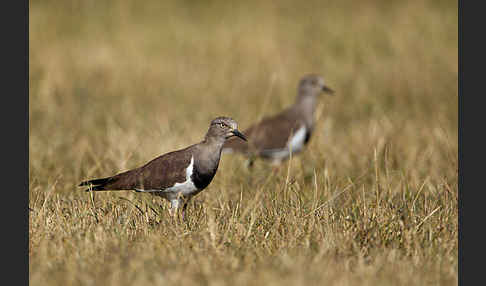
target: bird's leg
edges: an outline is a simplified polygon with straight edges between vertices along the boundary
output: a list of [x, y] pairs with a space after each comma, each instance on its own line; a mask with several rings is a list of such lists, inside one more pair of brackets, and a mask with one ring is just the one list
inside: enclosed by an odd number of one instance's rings
[[187, 199], [184, 203], [182, 210], [182, 220], [185, 220], [185, 213], [187, 208], [188, 202], [188, 201]]
[[254, 164], [254, 159], [253, 157], [249, 157], [246, 161], [245, 164], [248, 169], [252, 169], [252, 168]]
[[282, 161], [281, 159], [273, 159], [271, 162], [272, 170], [275, 174], [276, 173], [280, 170]]
[[245, 167], [251, 170], [253, 168], [255, 160], [256, 160], [256, 154], [254, 151], [250, 151], [246, 154]]
[[171, 203], [171, 208], [169, 212], [172, 217], [173, 217], [177, 214], [177, 210], [178, 210], [180, 204], [180, 200], [178, 199], [174, 199], [170, 201]]
[[[186, 198], [181, 195], [179, 195], [177, 199], [171, 200], [171, 216], [179, 222], [183, 221], [185, 217], [185, 212], [188, 204], [189, 198]], [[181, 210], [181, 206], [182, 204], [182, 208]]]

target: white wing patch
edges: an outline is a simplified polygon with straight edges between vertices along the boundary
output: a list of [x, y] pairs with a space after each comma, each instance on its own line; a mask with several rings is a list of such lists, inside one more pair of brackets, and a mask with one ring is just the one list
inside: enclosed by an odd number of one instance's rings
[[269, 149], [262, 151], [262, 155], [270, 157], [274, 159], [282, 159], [290, 156], [289, 148], [293, 153], [300, 152], [303, 148], [305, 143], [305, 139], [307, 131], [305, 125], [302, 125], [292, 136], [287, 143], [285, 148], [279, 149]]
[[194, 162], [194, 157], [191, 157], [191, 161], [186, 170], [186, 181], [180, 183], [176, 183], [171, 187], [162, 190], [158, 189], [145, 190], [141, 189], [136, 189], [136, 191], [143, 192], [157, 192], [161, 196], [171, 201], [178, 198], [179, 195], [190, 196], [198, 190], [192, 181], [191, 176], [193, 172]]
[[303, 126], [293, 134], [293, 136], [289, 141], [287, 145], [292, 151], [293, 152], [297, 152], [301, 151], [304, 145], [306, 134], [306, 128], [307, 127]]
[[171, 188], [175, 191], [185, 191], [189, 191], [192, 189], [197, 189], [191, 179], [191, 176], [193, 172], [194, 161], [194, 157], [192, 155], [190, 165], [186, 168], [186, 181], [182, 183], [176, 183], [171, 187], [165, 190], [166, 191], [172, 191]]

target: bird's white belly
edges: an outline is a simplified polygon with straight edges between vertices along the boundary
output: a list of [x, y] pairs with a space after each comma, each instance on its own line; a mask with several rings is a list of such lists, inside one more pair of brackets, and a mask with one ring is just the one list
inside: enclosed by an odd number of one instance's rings
[[161, 196], [171, 201], [176, 199], [180, 196], [189, 197], [198, 192], [198, 188], [194, 184], [191, 179], [194, 167], [194, 159], [195, 158], [191, 157], [191, 161], [189, 165], [186, 169], [186, 180], [181, 183], [176, 183], [171, 187], [161, 190], [154, 189], [148, 190], [136, 189], [137, 191], [144, 192], [152, 192], [157, 193], [157, 195]]
[[198, 191], [198, 190], [194, 184], [190, 179], [189, 179], [182, 183], [178, 183], [174, 184], [174, 186], [168, 188], [161, 191], [160, 195], [167, 199], [172, 200], [176, 198], [181, 195], [185, 197], [189, 197], [191, 196]]

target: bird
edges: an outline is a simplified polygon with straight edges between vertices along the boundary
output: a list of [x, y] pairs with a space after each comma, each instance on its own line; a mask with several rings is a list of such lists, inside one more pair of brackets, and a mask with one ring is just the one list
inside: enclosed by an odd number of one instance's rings
[[242, 153], [246, 155], [250, 158], [250, 167], [253, 163], [253, 159], [258, 157], [271, 160], [274, 165], [279, 165], [284, 160], [289, 158], [291, 153], [295, 154], [303, 150], [304, 147], [309, 141], [313, 131], [315, 123], [314, 114], [318, 101], [318, 97], [323, 93], [334, 94], [334, 90], [326, 85], [323, 77], [317, 74], [306, 74], [299, 80], [297, 91], [297, 96], [294, 104], [277, 114], [264, 118], [259, 122], [247, 128], [243, 132], [248, 138], [248, 142], [243, 142], [232, 139], [228, 140], [223, 146], [223, 153]]
[[239, 131], [236, 121], [229, 117], [221, 116], [212, 120], [208, 130], [203, 140], [188, 147], [161, 155], [142, 166], [108, 177], [83, 181], [78, 186], [90, 186], [84, 191], [133, 190], [137, 192], [149, 193], [164, 198], [170, 202], [170, 212], [173, 216], [182, 205], [182, 218], [184, 218], [187, 205], [190, 199], [206, 188], [211, 182], [217, 171], [221, 155], [222, 147], [226, 140], [232, 137], [237, 137], [243, 140], [247, 140], [244, 134]]

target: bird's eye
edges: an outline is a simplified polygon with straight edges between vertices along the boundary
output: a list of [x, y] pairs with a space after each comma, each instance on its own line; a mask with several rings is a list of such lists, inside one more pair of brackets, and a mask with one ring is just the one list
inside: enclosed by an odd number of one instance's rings
[[227, 125], [226, 124], [221, 122], [220, 125], [221, 128], [223, 128]]

